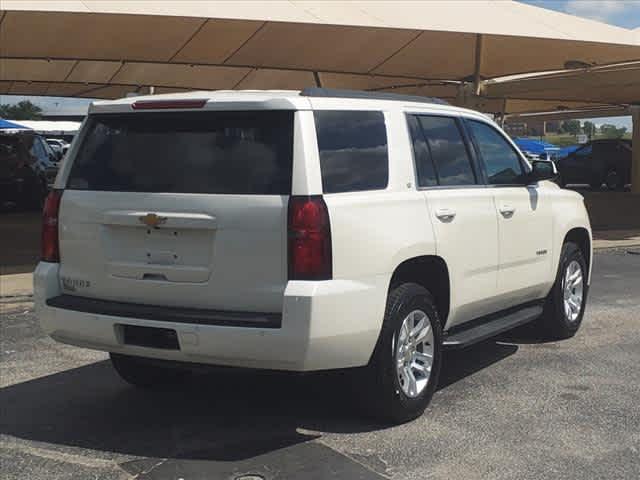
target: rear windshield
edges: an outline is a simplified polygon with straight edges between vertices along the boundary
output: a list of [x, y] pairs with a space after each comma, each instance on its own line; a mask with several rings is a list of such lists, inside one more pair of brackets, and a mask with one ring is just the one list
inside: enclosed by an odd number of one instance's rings
[[247, 112], [176, 112], [94, 115], [89, 118], [86, 134], [74, 161], [67, 183], [68, 189], [101, 191], [287, 195], [291, 190], [293, 135], [293, 111], [251, 111]]

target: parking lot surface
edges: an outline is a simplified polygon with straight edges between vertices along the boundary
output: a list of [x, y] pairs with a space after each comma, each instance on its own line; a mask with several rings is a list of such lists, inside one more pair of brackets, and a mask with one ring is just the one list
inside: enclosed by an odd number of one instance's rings
[[440, 388], [424, 416], [409, 424], [388, 428], [363, 419], [349, 389], [348, 376], [338, 374], [284, 375], [229, 371], [199, 373], [181, 391], [139, 391], [119, 380], [104, 354], [57, 344], [41, 333], [29, 302], [12, 304], [0, 320], [0, 470], [4, 479], [236, 479], [248, 474], [267, 479], [441, 479], [640, 478], [640, 255], [621, 250], [597, 252], [589, 302], [582, 329], [573, 340], [543, 344], [529, 339], [526, 329], [468, 349], [446, 354]]

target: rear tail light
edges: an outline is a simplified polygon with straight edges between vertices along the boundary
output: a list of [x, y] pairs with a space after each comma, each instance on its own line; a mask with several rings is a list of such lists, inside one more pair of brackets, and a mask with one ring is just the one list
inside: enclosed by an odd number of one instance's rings
[[60, 262], [58, 229], [59, 209], [63, 191], [61, 190], [52, 190], [47, 197], [45, 201], [43, 210], [42, 231], [41, 260], [48, 262]]
[[321, 195], [316, 196], [291, 196], [288, 205], [288, 266], [290, 280], [326, 280], [332, 278], [332, 253], [330, 223], [328, 209]]

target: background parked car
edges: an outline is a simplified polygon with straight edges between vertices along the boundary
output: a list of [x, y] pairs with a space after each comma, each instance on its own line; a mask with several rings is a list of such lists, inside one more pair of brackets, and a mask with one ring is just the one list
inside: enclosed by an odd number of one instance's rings
[[62, 148], [60, 144], [56, 142], [51, 139], [46, 139], [46, 142], [50, 147], [56, 155], [57, 159], [61, 159], [62, 155]]
[[58, 158], [58, 161], [60, 161], [66, 152], [68, 148], [69, 144], [65, 141], [61, 139], [53, 138], [46, 138], [46, 142], [56, 154]]
[[67, 153], [70, 147], [70, 144], [66, 143], [68, 144], [63, 145], [62, 148], [62, 153], [63, 159]]
[[630, 183], [631, 171], [632, 141], [623, 139], [603, 139], [590, 142], [556, 162], [560, 175], [561, 185], [574, 184], [588, 184], [594, 189], [599, 189], [605, 183], [610, 190], [619, 190]]
[[11, 131], [9, 132], [0, 132], [0, 205], [10, 201], [23, 208], [36, 210], [41, 208], [50, 186], [53, 182], [57, 173], [57, 168], [54, 163], [55, 155], [43, 138], [29, 131]]

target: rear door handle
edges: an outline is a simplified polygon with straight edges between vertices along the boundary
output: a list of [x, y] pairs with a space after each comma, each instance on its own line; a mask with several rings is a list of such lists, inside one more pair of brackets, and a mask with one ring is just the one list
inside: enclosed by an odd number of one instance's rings
[[508, 218], [512, 217], [515, 212], [516, 208], [508, 205], [504, 205], [499, 208], [500, 213], [504, 216], [502, 217]]
[[438, 219], [444, 222], [450, 222], [455, 218], [456, 214], [456, 212], [447, 208], [442, 208], [436, 210], [435, 214]]

